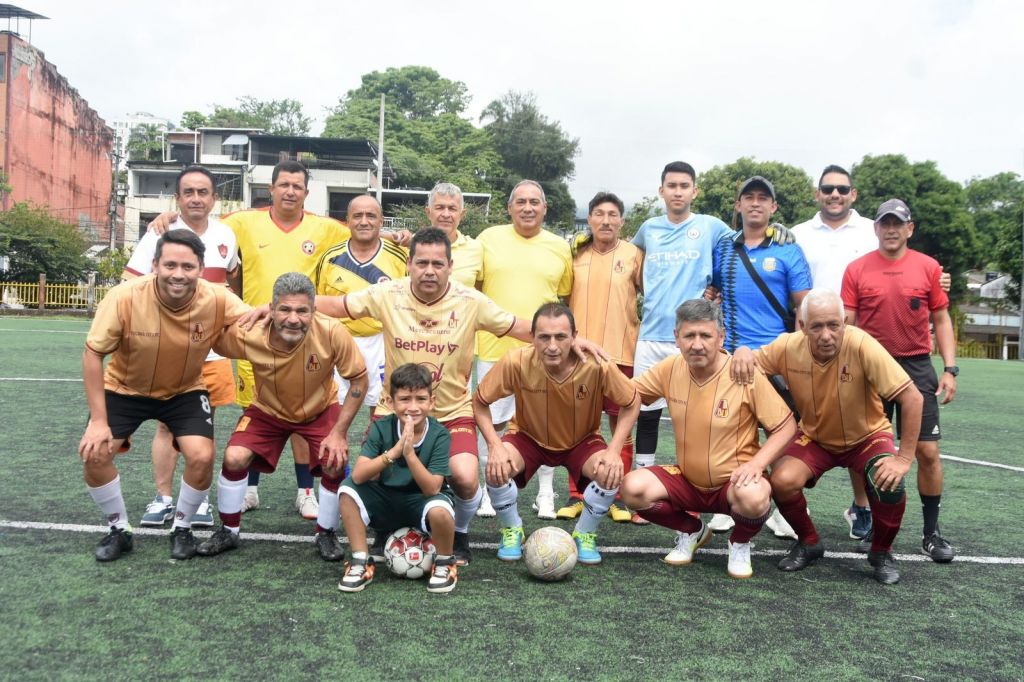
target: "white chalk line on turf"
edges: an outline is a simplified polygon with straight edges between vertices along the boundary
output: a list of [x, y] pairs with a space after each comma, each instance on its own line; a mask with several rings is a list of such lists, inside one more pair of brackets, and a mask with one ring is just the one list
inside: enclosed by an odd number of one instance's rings
[[[0, 528], [39, 530], [50, 530], [85, 533], [103, 534], [108, 531], [108, 526], [10, 521], [0, 520]], [[270, 533], [250, 533], [243, 532], [241, 538], [247, 541], [264, 541], [269, 542], [311, 544], [313, 540], [313, 535], [294, 535]], [[1024, 565], [1024, 557], [957, 556], [954, 562], [993, 565]], [[604, 553], [626, 555], [660, 555], [668, 551], [663, 547], [600, 546], [600, 551]], [[860, 553], [828, 551], [826, 555], [827, 559], [847, 559], [866, 560], [866, 556]], [[134, 535], [166, 537], [169, 533], [168, 529], [146, 528], [133, 528]], [[931, 558], [920, 554], [898, 554], [894, 556], [898, 561], [916, 562], [930, 562]], [[754, 550], [753, 555], [769, 557], [785, 555], [788, 550], [772, 550]], [[470, 544], [473, 549], [497, 550], [498, 543], [475, 542]], [[728, 550], [703, 548], [699, 551], [703, 554], [722, 556], [728, 555]], [[196, 531], [195, 535], [201, 538], [208, 537], [212, 531]], [[348, 544], [348, 537], [339, 537], [343, 543]]]
[[971, 459], [948, 455], [940, 455], [941, 459], [962, 463], [972, 464], [997, 468], [1009, 470], [1024, 473], [1024, 467], [1020, 467]]

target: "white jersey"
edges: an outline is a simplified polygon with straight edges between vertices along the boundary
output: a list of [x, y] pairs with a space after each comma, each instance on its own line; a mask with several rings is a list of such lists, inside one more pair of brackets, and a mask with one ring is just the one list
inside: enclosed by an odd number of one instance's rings
[[791, 229], [798, 245], [802, 248], [810, 269], [813, 287], [829, 289], [837, 293], [841, 292], [843, 274], [850, 263], [860, 257], [879, 248], [879, 242], [874, 230], [874, 222], [868, 218], [860, 216], [855, 210], [851, 210], [846, 224], [834, 229], [824, 224], [819, 211], [812, 219], [795, 226]]

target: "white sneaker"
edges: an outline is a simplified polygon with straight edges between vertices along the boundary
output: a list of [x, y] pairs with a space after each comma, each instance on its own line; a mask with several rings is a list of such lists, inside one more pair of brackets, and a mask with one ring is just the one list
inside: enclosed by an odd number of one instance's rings
[[495, 517], [496, 513], [492, 505], [487, 489], [485, 487], [482, 492], [481, 501], [475, 516], [482, 517]]
[[556, 511], [554, 505], [554, 494], [538, 494], [533, 505], [533, 509], [537, 512], [537, 517], [543, 519], [552, 520], [556, 519]]
[[192, 527], [211, 527], [214, 525], [214, 521], [211, 507], [207, 498], [198, 507], [192, 519], [191, 524]]
[[260, 505], [258, 486], [247, 486], [242, 505], [241, 510], [242, 513], [252, 510], [258, 509]]
[[765, 524], [772, 531], [776, 537], [783, 538], [790, 538], [794, 540], [798, 539], [796, 532], [776, 508]]
[[295, 508], [304, 519], [311, 520], [318, 519], [319, 505], [312, 488], [298, 489], [295, 505]]
[[662, 559], [666, 563], [672, 565], [687, 565], [691, 563], [695, 551], [709, 542], [713, 535], [708, 525], [702, 522], [701, 528], [695, 533], [676, 532], [675, 547]]
[[753, 573], [751, 559], [751, 543], [734, 543], [730, 541], [728, 544], [729, 550], [728, 568], [727, 569], [730, 577], [738, 579], [744, 579], [752, 577]]
[[731, 530], [735, 525], [735, 520], [730, 515], [722, 514], [714, 514], [708, 523], [708, 527], [714, 532], [723, 532]]

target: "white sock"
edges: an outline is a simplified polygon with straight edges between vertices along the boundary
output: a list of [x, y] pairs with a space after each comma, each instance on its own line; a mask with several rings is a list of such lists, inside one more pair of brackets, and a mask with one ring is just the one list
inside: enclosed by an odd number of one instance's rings
[[[221, 473], [218, 479], [217, 490], [217, 507], [219, 512], [227, 514], [230, 513], [240, 513], [241, 511], [247, 486], [247, 482], [245, 478], [237, 481], [233, 481], [228, 479]], [[225, 526], [237, 534], [238, 532], [238, 527]]]
[[543, 496], [549, 496], [553, 497], [554, 493], [553, 488], [553, 483], [554, 469], [549, 466], [543, 465], [538, 468], [536, 476], [538, 483], [538, 497]]
[[591, 481], [587, 486], [583, 494], [584, 508], [575, 529], [584, 533], [594, 533], [605, 516], [619, 488], [607, 489], [600, 488], [595, 482]]
[[635, 466], [637, 469], [650, 467], [654, 465], [656, 456], [654, 453], [646, 454], [636, 453], [634, 458]]
[[123, 530], [130, 530], [126, 509], [121, 490], [120, 478], [118, 474], [110, 483], [97, 487], [88, 487], [89, 494], [104, 514], [108, 523], [111, 527]]
[[161, 500], [165, 505], [169, 505], [172, 504], [173, 500], [173, 496], [165, 495], [159, 495], [159, 496]]
[[321, 482], [319, 486], [319, 497], [320, 495], [317, 523], [321, 528], [335, 530], [339, 529], [340, 523], [340, 513], [338, 492], [333, 492], [325, 488]]
[[523, 523], [517, 508], [518, 489], [513, 481], [496, 488], [489, 485], [486, 487], [500, 523], [501, 527], [522, 527]]
[[479, 486], [474, 495], [468, 499], [463, 499], [453, 494], [455, 522], [455, 531], [461, 533], [467, 533], [470, 522], [480, 505], [483, 493]]
[[201, 490], [195, 489], [185, 482], [183, 476], [180, 482], [178, 501], [175, 512], [173, 528], [190, 528], [192, 519], [199, 505], [206, 499], [209, 489]]

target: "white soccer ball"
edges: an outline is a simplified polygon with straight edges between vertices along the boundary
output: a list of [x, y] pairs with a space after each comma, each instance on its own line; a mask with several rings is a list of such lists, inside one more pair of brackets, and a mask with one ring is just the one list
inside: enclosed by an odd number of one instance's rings
[[384, 552], [385, 562], [393, 574], [408, 579], [418, 579], [430, 573], [436, 553], [436, 548], [430, 537], [411, 527], [403, 527], [393, 532], [387, 539]]
[[576, 564], [578, 556], [575, 543], [570, 534], [559, 527], [544, 527], [532, 533], [524, 544], [524, 558], [526, 566], [531, 576], [544, 581], [559, 581], [569, 574]]

